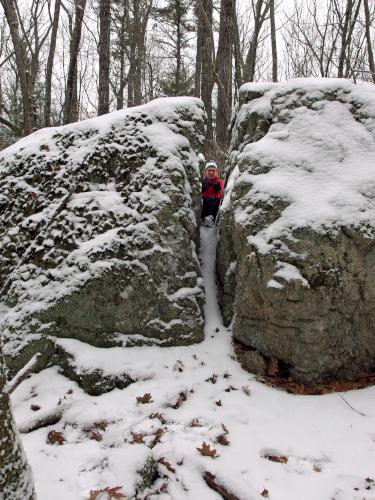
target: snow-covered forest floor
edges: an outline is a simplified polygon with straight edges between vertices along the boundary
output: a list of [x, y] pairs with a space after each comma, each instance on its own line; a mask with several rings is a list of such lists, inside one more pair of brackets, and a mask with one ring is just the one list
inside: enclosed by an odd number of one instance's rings
[[[33, 471], [39, 500], [87, 500], [92, 490], [116, 487], [128, 498], [209, 500], [222, 499], [221, 495], [207, 486], [204, 477], [206, 471], [215, 475], [217, 481], [236, 497], [242, 500], [269, 498], [275, 500], [375, 500], [375, 387], [340, 394], [336, 393], [319, 396], [292, 395], [258, 382], [253, 375], [243, 371], [234, 357], [230, 330], [223, 326], [217, 302], [214, 273], [216, 236], [214, 229], [202, 228], [201, 233], [201, 257], [206, 290], [206, 338], [203, 343], [187, 347], [171, 348], [148, 347], [100, 349], [69, 340], [62, 341], [76, 353], [82, 366], [99, 366], [111, 373], [125, 371], [140, 380], [123, 390], [114, 390], [98, 397], [88, 396], [77, 385], [61, 375], [55, 367], [33, 375], [19, 386], [13, 395], [15, 418], [20, 426], [55, 407], [61, 399], [64, 410], [62, 419], [56, 424], [21, 436]], [[140, 479], [136, 473], [147, 460], [149, 456], [158, 462], [159, 477], [151, 489], [135, 496], [135, 488]], [[63, 444], [47, 444], [47, 435], [52, 430], [62, 433]]]

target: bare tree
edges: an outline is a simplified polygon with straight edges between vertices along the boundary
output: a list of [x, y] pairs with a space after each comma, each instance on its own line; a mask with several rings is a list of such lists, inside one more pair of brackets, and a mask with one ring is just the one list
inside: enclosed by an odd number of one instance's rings
[[81, 37], [82, 29], [82, 25], [86, 4], [86, 0], [75, 0], [75, 18], [70, 45], [70, 56], [66, 87], [66, 91], [64, 107], [64, 123], [70, 123], [78, 120], [77, 89], [77, 63]]
[[233, 44], [233, 15], [235, 0], [221, 0], [219, 40], [216, 62], [216, 70], [219, 78], [217, 111], [216, 122], [216, 140], [218, 144], [223, 150], [227, 150], [228, 140], [228, 128], [231, 116], [232, 104], [232, 66]]
[[278, 82], [278, 68], [277, 45], [276, 33], [275, 12], [275, 5], [274, 0], [270, 0], [270, 22], [271, 36], [272, 58], [272, 78], [273, 82]]
[[4, 360], [0, 349], [0, 441], [1, 445], [0, 462], [0, 486], [1, 498], [5, 500], [36, 500], [32, 476], [17, 432], [13, 421], [9, 394], [6, 386], [7, 384]]
[[371, 35], [370, 28], [371, 24], [370, 11], [369, 7], [368, 0], [363, 0], [364, 4], [365, 20], [366, 44], [367, 44], [368, 58], [370, 72], [371, 72], [372, 80], [375, 84], [375, 63], [373, 50], [372, 45]]
[[110, 11], [111, 4], [111, 0], [100, 0], [99, 15], [100, 28], [99, 45], [99, 80], [98, 103], [98, 116], [109, 112], [109, 79], [110, 57], [110, 29], [111, 15]]
[[250, 82], [254, 80], [255, 70], [257, 57], [257, 53], [259, 41], [259, 37], [261, 30], [269, 12], [270, 4], [269, 0], [257, 0], [256, 5], [253, 5], [254, 15], [254, 29], [246, 59], [244, 66], [244, 80]]
[[27, 49], [25, 41], [21, 35], [20, 30], [20, 24], [18, 18], [16, 5], [16, 0], [0, 0], [8, 23], [12, 39], [16, 61], [22, 96], [23, 114], [23, 133], [26, 135], [32, 131], [35, 125], [33, 110], [31, 77], [28, 59], [27, 56]]
[[46, 70], [45, 91], [44, 116], [44, 123], [46, 127], [50, 126], [51, 122], [51, 100], [52, 78], [53, 66], [56, 47], [57, 36], [59, 21], [61, 4], [61, 0], [55, 0], [54, 14], [52, 22], [52, 29], [51, 33], [49, 50]]

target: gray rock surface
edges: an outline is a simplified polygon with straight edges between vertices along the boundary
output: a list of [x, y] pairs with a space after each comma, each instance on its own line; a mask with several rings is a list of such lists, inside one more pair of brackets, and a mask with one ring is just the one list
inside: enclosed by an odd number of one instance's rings
[[0, 283], [6, 290], [2, 327], [5, 353], [9, 367], [17, 370], [37, 350], [41, 351], [47, 365], [57, 361], [65, 354], [53, 344], [56, 337], [73, 338], [100, 347], [142, 345], [186, 345], [203, 340], [203, 283], [197, 254], [200, 205], [199, 159], [203, 140], [205, 115], [201, 101], [193, 98], [157, 99], [146, 105], [59, 128], [41, 130], [3, 151], [0, 156]]
[[[343, 80], [293, 80], [284, 84], [247, 84], [241, 88], [240, 100], [232, 125], [232, 141], [227, 174], [227, 188], [221, 211], [217, 260], [220, 300], [226, 324], [233, 320], [233, 334], [235, 339], [257, 351], [266, 360], [277, 358], [293, 378], [304, 383], [313, 384], [338, 378], [355, 378], [359, 373], [375, 369], [375, 90], [373, 85], [357, 86]], [[255, 364], [252, 350], [250, 366]]]

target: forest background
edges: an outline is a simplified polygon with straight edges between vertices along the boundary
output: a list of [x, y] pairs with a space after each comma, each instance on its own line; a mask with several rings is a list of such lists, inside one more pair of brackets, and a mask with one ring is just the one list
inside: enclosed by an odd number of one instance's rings
[[375, 3], [371, 0], [249, 0], [245, 2], [232, 0], [0, 0], [0, 149], [35, 130], [47, 126], [55, 126], [81, 120], [122, 108], [138, 105], [162, 96], [194, 95], [203, 99], [208, 117], [205, 156], [224, 160], [231, 114], [241, 83], [252, 81], [277, 81], [298, 77], [331, 77], [348, 78], [356, 81], [375, 81], [374, 45], [375, 39]]

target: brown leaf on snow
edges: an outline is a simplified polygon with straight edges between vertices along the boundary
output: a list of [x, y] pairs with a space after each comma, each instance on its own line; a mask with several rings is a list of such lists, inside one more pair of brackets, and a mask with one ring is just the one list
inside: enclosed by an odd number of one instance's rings
[[225, 433], [221, 434], [216, 438], [216, 442], [222, 445], [229, 445], [230, 443], [228, 439], [227, 440]]
[[144, 442], [144, 435], [141, 433], [136, 433], [132, 432], [132, 444], [143, 444]]
[[154, 435], [154, 439], [153, 440], [149, 446], [151, 448], [153, 448], [156, 444], [160, 442], [161, 438], [165, 431], [164, 429], [160, 428], [158, 428], [155, 433]]
[[55, 430], [50, 430], [47, 436], [47, 444], [54, 444], [63, 445], [65, 442], [66, 441], [62, 433]]
[[229, 392], [238, 390], [238, 389], [231, 385], [229, 386], [225, 389], [225, 392]]
[[202, 423], [201, 425], [198, 418], [194, 418], [196, 419], [193, 419], [190, 425], [192, 427], [202, 427]]
[[37, 411], [41, 409], [41, 408], [42, 407], [36, 404], [31, 404], [30, 408], [32, 409], [30, 410]]
[[173, 368], [174, 371], [183, 372], [184, 370], [184, 365], [182, 361], [181, 360], [177, 360], [174, 365]]
[[150, 393], [146, 393], [142, 396], [137, 396], [136, 401], [137, 399], [137, 404], [146, 404], [152, 402], [152, 396]]
[[104, 432], [109, 424], [110, 423], [106, 420], [98, 420], [100, 421], [95, 421], [94, 423], [86, 425], [83, 427], [83, 431], [87, 432], [89, 433], [97, 430], [98, 429]]
[[205, 380], [205, 381], [210, 382], [213, 384], [217, 384], [216, 383], [218, 377], [217, 374], [213, 374], [212, 376]]
[[313, 470], [316, 472], [320, 472], [322, 471], [322, 467], [320, 465], [316, 464], [313, 465]]
[[215, 402], [216, 405], [221, 407], [222, 406], [222, 402], [223, 401], [219, 400]]
[[99, 496], [105, 493], [107, 494], [107, 498], [108, 500], [126, 498], [126, 495], [120, 491], [118, 491], [122, 489], [122, 486], [117, 486], [111, 488], [107, 487], [103, 489], [91, 490], [90, 493], [88, 500], [97, 500]]
[[269, 493], [267, 489], [264, 489], [261, 494], [261, 496], [263, 496], [265, 498], [269, 498]]
[[225, 433], [226, 434], [230, 433], [229, 432], [228, 428], [224, 425], [226, 424], [221, 423], [223, 424], [221, 424], [223, 429]]
[[250, 396], [251, 393], [249, 385], [245, 385], [247, 386], [242, 386], [242, 389], [244, 393], [248, 396]]
[[98, 441], [98, 442], [102, 441], [102, 435], [97, 431], [92, 431], [89, 437], [92, 440]]
[[165, 466], [170, 472], [175, 473], [175, 470], [171, 465], [165, 458], [166, 457], [161, 457], [160, 459], [159, 457], [158, 463], [159, 463]]
[[149, 419], [158, 419], [162, 424], [166, 424], [166, 421], [162, 414], [158, 413], [153, 413], [149, 415]]
[[288, 461], [288, 457], [284, 456], [280, 456], [276, 455], [267, 454], [263, 457], [269, 460], [274, 462], [286, 464]]
[[211, 449], [210, 445], [204, 442], [203, 442], [201, 448], [197, 448], [198, 451], [204, 456], [208, 456], [212, 458], [215, 458], [219, 456], [216, 449]]
[[186, 392], [180, 392], [176, 402], [175, 404], [168, 404], [167, 406], [172, 408], [174, 409], [178, 409], [187, 399]]

